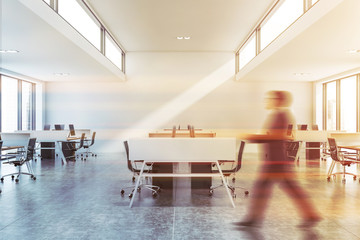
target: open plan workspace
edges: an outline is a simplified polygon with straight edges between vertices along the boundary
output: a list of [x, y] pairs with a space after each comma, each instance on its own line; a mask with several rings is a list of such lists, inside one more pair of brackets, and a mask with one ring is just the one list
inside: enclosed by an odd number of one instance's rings
[[161, 239], [165, 240], [230, 239], [342, 239], [351, 240], [360, 239], [360, 34], [358, 27], [360, 0], [131, 0], [0, 0], [0, 75], [0, 239]]

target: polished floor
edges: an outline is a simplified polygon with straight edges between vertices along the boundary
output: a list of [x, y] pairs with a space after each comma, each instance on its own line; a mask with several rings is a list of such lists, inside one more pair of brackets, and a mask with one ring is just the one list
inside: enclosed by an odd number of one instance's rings
[[[341, 183], [341, 176], [328, 182], [326, 178], [326, 171], [330, 164], [330, 158], [326, 161], [304, 159], [304, 152], [296, 167], [300, 183], [307, 192], [324, 219], [316, 227], [304, 229], [298, 228], [301, 218], [291, 200], [280, 188], [276, 187], [267, 210], [266, 218], [262, 226], [257, 228], [237, 228], [233, 223], [241, 220], [245, 215], [247, 207], [251, 198], [251, 187], [254, 181], [258, 164], [257, 154], [247, 153], [245, 148], [243, 166], [236, 176], [235, 185], [249, 187], [250, 197], [246, 197], [241, 189], [236, 190], [237, 196], [235, 200], [236, 208], [232, 208], [224, 188], [217, 188], [211, 198], [206, 189], [188, 189], [185, 178], [175, 182], [173, 189], [163, 189], [157, 198], [153, 198], [149, 192], [144, 189], [136, 197], [132, 208], [128, 207], [130, 201], [127, 191], [122, 197], [119, 190], [125, 186], [133, 185], [131, 180], [132, 174], [128, 171], [124, 154], [98, 154], [98, 158], [90, 158], [86, 161], [70, 162], [63, 166], [60, 161], [44, 159], [32, 162], [37, 178], [35, 182], [28, 176], [21, 176], [19, 184], [7, 177], [0, 185], [2, 192], [0, 196], [0, 239], [161, 239], [165, 240], [198, 239], [297, 239], [305, 240], [312, 239], [344, 239], [349, 240], [360, 239], [360, 183], [349, 176], [345, 184]], [[11, 171], [13, 167], [3, 164], [1, 168], [2, 175]], [[360, 167], [354, 166], [351, 171], [360, 173]], [[213, 179], [214, 184], [220, 184], [219, 179]]]

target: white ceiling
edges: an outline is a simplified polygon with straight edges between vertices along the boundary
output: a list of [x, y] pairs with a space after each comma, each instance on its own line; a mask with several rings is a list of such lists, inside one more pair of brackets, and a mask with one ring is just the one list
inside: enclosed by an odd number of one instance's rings
[[[99, 16], [122, 46], [128, 51], [234, 51], [244, 39], [273, 2], [272, 0], [126, 0], [87, 0], [95, 12]], [[14, 54], [0, 54], [3, 72], [16, 72], [39, 80], [50, 81], [105, 79], [118, 80], [121, 75], [111, 62], [101, 55], [93, 46], [83, 39], [45, 4], [40, 0], [1, 0], [1, 49], [16, 49], [21, 52]], [[360, 54], [350, 54], [345, 51], [351, 49], [360, 49], [360, 31], [356, 26], [360, 21], [360, 0], [320, 0], [310, 11], [314, 12], [329, 2], [341, 2], [338, 6], [329, 12], [301, 33], [295, 33], [294, 37], [272, 52], [270, 46], [242, 70], [240, 80], [297, 80], [312, 81], [325, 78], [332, 75], [360, 68]], [[72, 74], [67, 77], [58, 77], [53, 74], [57, 72], [68, 72]], [[191, 36], [190, 40], [177, 40], [176, 36]], [[300, 77], [293, 75], [300, 72], [310, 74]]]
[[[127, 51], [234, 51], [254, 27], [259, 20], [271, 6], [273, 0], [160, 0], [85, 0], [102, 20], [109, 29], [115, 38], [124, 46]], [[191, 40], [177, 40], [176, 36], [190, 36]]]

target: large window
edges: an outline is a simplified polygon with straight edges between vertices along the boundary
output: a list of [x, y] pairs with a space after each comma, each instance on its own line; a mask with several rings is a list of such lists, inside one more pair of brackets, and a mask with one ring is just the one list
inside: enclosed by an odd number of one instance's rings
[[356, 132], [356, 118], [357, 114], [356, 107], [357, 109], [356, 98], [356, 88], [357, 90], [356, 76], [353, 76], [348, 78], [340, 80], [340, 130], [345, 130], [349, 132]]
[[236, 52], [236, 71], [238, 71], [244, 67], [248, 63], [258, 54], [263, 50], [273, 41], [281, 34], [293, 23], [307, 11], [311, 8], [311, 6], [319, 0], [280, 0], [276, 2], [260, 20], [258, 25], [253, 29], [249, 35], [250, 36], [245, 42], [241, 44], [240, 48]]
[[303, 0], [285, 0], [279, 8], [272, 13], [266, 21], [261, 27], [261, 32], [260, 30], [261, 38], [260, 36], [261, 41], [260, 42], [261, 50], [263, 49], [289, 26], [303, 13]]
[[327, 130], [336, 130], [336, 108], [337, 101], [336, 94], [336, 82], [334, 81], [335, 82], [328, 83], [326, 89], [326, 103], [327, 107], [326, 112], [326, 122]]
[[22, 130], [30, 130], [32, 129], [33, 119], [33, 89], [32, 91], [33, 86], [32, 84], [28, 82], [22, 81], [22, 86], [21, 90], [22, 94], [21, 100], [22, 98], [22, 118], [21, 116], [22, 122]]
[[1, 132], [10, 132], [18, 130], [18, 80], [4, 76], [1, 76]]
[[125, 72], [124, 68], [124, 64], [125, 54], [123, 50], [120, 45], [109, 36], [108, 31], [104, 25], [98, 17], [94, 13], [86, 3], [85, 1], [77, 0], [42, 0], [45, 2], [55, 11], [60, 15], [75, 29], [94, 46], [104, 55], [116, 65], [121, 71]]
[[85, 11], [79, 4], [76, 0], [58, 0], [58, 13], [67, 21], [99, 50], [101, 49], [101, 32], [100, 27]]
[[256, 41], [255, 34], [254, 32], [247, 42], [242, 48], [239, 53], [239, 65], [240, 69], [242, 68], [256, 56]]
[[[358, 98], [359, 94], [358, 90], [360, 75], [358, 74], [323, 84], [324, 94], [323, 98], [325, 104], [323, 105], [324, 121], [324, 125], [326, 130], [342, 130], [348, 132], [355, 132], [360, 130], [359, 128], [360, 124], [359, 123], [360, 119], [358, 117], [359, 109]], [[317, 91], [317, 94], [320, 94], [320, 91]]]
[[105, 38], [105, 56], [115, 64], [116, 66], [122, 70], [122, 58], [123, 60], [122, 52], [116, 45], [116, 44], [108, 33], [106, 33]]
[[[3, 75], [0, 75], [1, 87], [1, 121], [0, 126], [2, 132], [12, 132], [18, 130], [31, 130], [35, 129], [35, 105], [34, 98], [35, 94], [34, 90], [36, 84]], [[42, 114], [37, 115], [41, 118]]]

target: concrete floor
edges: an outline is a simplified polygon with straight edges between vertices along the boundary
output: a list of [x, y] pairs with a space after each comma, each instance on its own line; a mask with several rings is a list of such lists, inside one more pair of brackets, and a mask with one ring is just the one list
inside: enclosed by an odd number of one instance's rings
[[[98, 154], [98, 158], [90, 158], [86, 161], [70, 162], [63, 166], [60, 161], [45, 159], [32, 162], [37, 178], [34, 182], [28, 175], [21, 176], [18, 184], [7, 177], [0, 186], [3, 191], [0, 195], [0, 239], [162, 239], [166, 240], [195, 239], [307, 239], [344, 239], [349, 240], [360, 239], [360, 183], [349, 176], [345, 185], [341, 181], [341, 176], [329, 182], [326, 179], [326, 171], [332, 161], [305, 160], [303, 152], [300, 161], [296, 166], [300, 184], [308, 193], [323, 219], [315, 228], [301, 229], [295, 226], [301, 222], [301, 218], [291, 200], [280, 188], [276, 187], [267, 210], [266, 218], [261, 228], [239, 228], [232, 224], [244, 218], [251, 196], [251, 187], [254, 182], [259, 161], [256, 153], [247, 153], [245, 148], [242, 168], [236, 175], [236, 185], [249, 188], [250, 196], [245, 196], [242, 189], [237, 189], [236, 208], [232, 208], [224, 188], [217, 188], [211, 198], [207, 189], [189, 189], [186, 185], [186, 180], [175, 181], [173, 189], [163, 189], [157, 198], [152, 197], [150, 191], [144, 189], [136, 197], [132, 208], [128, 207], [130, 200], [126, 193], [121, 197], [120, 190], [125, 186], [133, 185], [131, 179], [132, 175], [127, 168], [124, 154]], [[14, 171], [13, 167], [3, 164], [1, 168], [2, 175]], [[352, 166], [350, 172], [360, 172], [359, 166]], [[220, 184], [220, 179], [213, 179], [214, 184]]]

